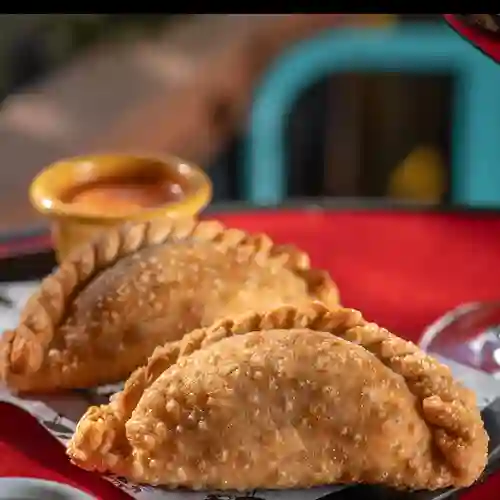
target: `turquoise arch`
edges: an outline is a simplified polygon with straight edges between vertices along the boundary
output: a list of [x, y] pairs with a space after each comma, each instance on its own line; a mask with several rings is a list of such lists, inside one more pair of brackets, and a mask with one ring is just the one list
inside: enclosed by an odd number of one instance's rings
[[453, 74], [456, 78], [453, 100], [452, 157], [452, 202], [459, 204], [488, 207], [500, 206], [500, 167], [497, 163], [500, 150], [500, 67], [444, 25], [413, 25], [384, 29], [365, 29], [343, 28], [332, 30], [294, 45], [280, 57], [265, 75], [255, 93], [244, 154], [242, 182], [242, 191], [245, 199], [253, 204], [266, 206], [279, 204], [287, 195], [285, 131], [289, 114], [301, 93], [316, 82], [335, 72], [350, 71], [437, 73]]

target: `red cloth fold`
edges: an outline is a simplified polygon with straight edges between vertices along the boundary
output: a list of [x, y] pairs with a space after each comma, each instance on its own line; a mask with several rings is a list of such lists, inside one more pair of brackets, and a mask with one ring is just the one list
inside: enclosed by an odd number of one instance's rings
[[492, 33], [491, 34], [480, 29], [472, 27], [466, 24], [454, 14], [444, 14], [444, 17], [447, 23], [460, 35], [494, 60], [500, 63], [500, 35]]
[[[367, 318], [381, 323], [406, 338], [417, 340], [423, 328], [447, 310], [461, 303], [473, 300], [500, 299], [500, 217], [478, 213], [463, 214], [403, 213], [377, 211], [365, 212], [326, 212], [312, 209], [307, 211], [265, 211], [219, 215], [219, 219], [231, 226], [269, 234], [279, 243], [296, 243], [309, 252], [315, 265], [329, 269], [340, 288], [343, 304], [361, 309]], [[80, 470], [69, 463], [61, 446], [33, 422], [29, 416], [3, 403], [0, 407], [0, 476], [31, 476], [66, 482], [105, 500], [121, 499], [127, 497], [96, 475]], [[475, 488], [461, 498], [488, 500], [497, 498], [500, 485], [500, 474], [484, 484]]]

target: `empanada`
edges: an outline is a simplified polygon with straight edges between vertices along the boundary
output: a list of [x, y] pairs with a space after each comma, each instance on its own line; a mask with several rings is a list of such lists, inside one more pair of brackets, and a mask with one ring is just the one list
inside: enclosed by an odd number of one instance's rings
[[210, 324], [217, 319], [251, 310], [262, 310], [284, 304], [297, 304], [314, 299], [333, 305], [338, 301], [337, 290], [327, 272], [310, 268], [308, 256], [294, 247], [274, 245], [267, 236], [227, 228], [215, 221], [197, 222], [191, 219], [179, 221], [161, 219], [110, 230], [66, 260], [53, 274], [43, 280], [39, 290], [28, 302], [14, 331], [5, 333], [0, 343], [0, 374], [10, 388], [21, 391], [52, 391], [57, 389], [90, 387], [125, 380], [135, 368], [144, 364], [157, 346], [180, 338], [183, 333]]
[[329, 310], [319, 303], [305, 308], [284, 307], [265, 314], [253, 313], [234, 320], [225, 319], [211, 327], [194, 331], [180, 341], [157, 348], [146, 366], [137, 370], [108, 405], [90, 408], [81, 420], [67, 450], [73, 462], [86, 469], [122, 475], [135, 482], [174, 487], [232, 489], [307, 487], [331, 483], [381, 483], [400, 488], [432, 489], [453, 485], [469, 485], [479, 476], [486, 463], [488, 441], [473, 394], [452, 379], [448, 368], [427, 355], [414, 345], [363, 319], [358, 311], [341, 308]]

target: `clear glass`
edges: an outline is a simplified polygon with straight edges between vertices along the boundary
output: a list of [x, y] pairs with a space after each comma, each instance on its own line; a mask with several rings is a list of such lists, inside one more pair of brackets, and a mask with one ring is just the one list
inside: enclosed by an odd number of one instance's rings
[[426, 351], [440, 355], [447, 358], [490, 374], [500, 379], [500, 302], [480, 302], [464, 304], [446, 314], [427, 328], [419, 345]]

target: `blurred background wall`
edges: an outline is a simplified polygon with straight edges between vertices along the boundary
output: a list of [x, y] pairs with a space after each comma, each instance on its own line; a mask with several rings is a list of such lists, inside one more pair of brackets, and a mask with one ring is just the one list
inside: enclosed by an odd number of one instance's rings
[[[247, 137], [247, 125], [255, 88], [274, 60], [296, 42], [342, 26], [388, 30], [405, 23], [428, 25], [443, 23], [438, 15], [374, 14], [338, 15], [332, 14], [248, 15], [22, 14], [1, 14], [0, 19], [0, 92], [4, 103], [0, 112], [0, 183], [11, 192], [24, 193], [30, 178], [45, 164], [62, 156], [103, 149], [169, 151], [206, 166], [215, 184], [216, 201], [243, 199], [241, 169]], [[287, 188], [289, 196], [384, 197], [446, 204], [449, 197], [452, 75], [425, 72], [416, 75], [403, 72], [373, 73], [363, 72], [333, 73], [304, 91], [289, 113], [287, 132]], [[17, 224], [24, 224], [28, 216], [20, 209]]]

